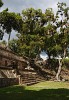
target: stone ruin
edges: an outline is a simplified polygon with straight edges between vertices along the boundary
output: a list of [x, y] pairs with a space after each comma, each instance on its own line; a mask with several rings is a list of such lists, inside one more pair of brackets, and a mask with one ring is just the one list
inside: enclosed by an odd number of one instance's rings
[[0, 46], [0, 87], [12, 85], [13, 83], [13, 85], [21, 83], [19, 82], [20, 80], [20, 75], [18, 74], [18, 70], [23, 70], [27, 65], [27, 64], [26, 60], [19, 56], [15, 54], [9, 49], [5, 47]]
[[19, 56], [14, 53], [9, 49], [6, 47], [4, 47], [0, 46], [0, 87], [3, 87], [12, 85], [23, 84], [28, 85], [36, 83], [42, 81], [44, 81], [44, 78], [37, 74], [35, 70], [31, 67], [27, 57], [23, 57]]

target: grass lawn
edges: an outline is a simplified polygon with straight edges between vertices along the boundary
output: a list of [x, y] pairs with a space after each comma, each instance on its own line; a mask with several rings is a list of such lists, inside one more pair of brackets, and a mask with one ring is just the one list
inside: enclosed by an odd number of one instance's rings
[[43, 82], [30, 86], [14, 86], [3, 88], [0, 89], [0, 100], [69, 100], [69, 83], [63, 82], [52, 82], [48, 81], [50, 82], [46, 81], [48, 82]]

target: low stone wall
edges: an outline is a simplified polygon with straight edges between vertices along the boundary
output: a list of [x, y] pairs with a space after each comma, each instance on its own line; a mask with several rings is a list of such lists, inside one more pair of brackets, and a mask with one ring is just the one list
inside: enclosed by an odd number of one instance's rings
[[3, 87], [5, 87], [13, 85], [18, 85], [19, 83], [19, 78], [0, 78], [0, 88]]

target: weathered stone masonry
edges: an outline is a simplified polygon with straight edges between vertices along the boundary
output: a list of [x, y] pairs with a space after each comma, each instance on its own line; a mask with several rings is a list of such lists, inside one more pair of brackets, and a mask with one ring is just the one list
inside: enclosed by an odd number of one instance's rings
[[0, 67], [14, 67], [14, 68], [18, 66], [19, 66], [20, 69], [20, 67], [23, 68], [25, 67], [27, 62], [26, 63], [25, 59], [21, 58], [23, 57], [18, 56], [11, 51], [6, 49], [4, 46], [4, 48], [0, 46]]
[[1, 47], [0, 45], [0, 87], [3, 87], [13, 85], [22, 84], [29, 85], [37, 83], [41, 81], [44, 81], [44, 78], [42, 76], [38, 75], [38, 74], [34, 69], [31, 65], [30, 67], [29, 60], [29, 58], [25, 57], [21, 57], [13, 53], [12, 51], [8, 50], [9, 49], [5, 47]]
[[27, 65], [27, 63], [22, 57], [18, 56], [11, 51], [9, 50], [5, 47], [0, 46], [0, 87], [8, 86], [12, 85], [16, 85], [20, 83], [20, 76], [18, 74], [18, 70], [23, 70]]

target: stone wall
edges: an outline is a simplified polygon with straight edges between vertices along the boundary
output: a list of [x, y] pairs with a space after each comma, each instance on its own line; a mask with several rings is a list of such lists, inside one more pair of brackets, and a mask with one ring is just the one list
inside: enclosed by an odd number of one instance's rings
[[11, 51], [10, 51], [5, 48], [0, 46], [0, 67], [12, 67], [16, 69], [16, 68], [20, 69], [24, 69], [27, 65], [27, 61], [22, 57], [15, 54]]
[[17, 78], [17, 74], [15, 70], [3, 69], [0, 68], [0, 78]]
[[0, 88], [9, 86], [14, 85], [18, 85], [19, 83], [19, 79], [17, 78], [0, 78]]
[[9, 69], [1, 69], [0, 67], [0, 88], [3, 87], [11, 86], [12, 85], [16, 85], [20, 84], [20, 76], [18, 75], [17, 74], [15, 70]]

